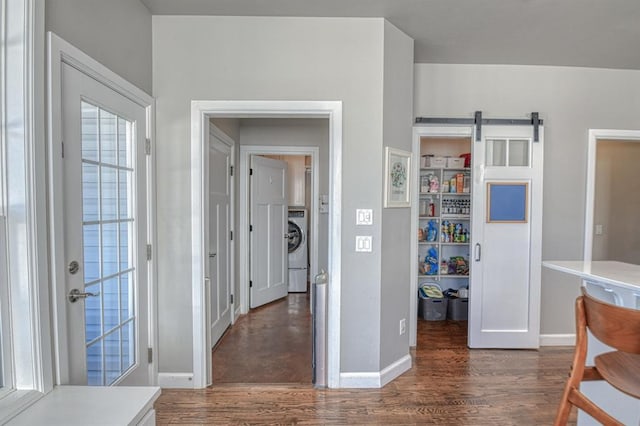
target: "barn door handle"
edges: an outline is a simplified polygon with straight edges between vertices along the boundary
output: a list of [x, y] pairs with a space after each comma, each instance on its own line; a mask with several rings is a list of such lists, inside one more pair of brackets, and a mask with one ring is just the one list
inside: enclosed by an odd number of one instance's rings
[[475, 261], [480, 261], [481, 259], [481, 245], [478, 243], [476, 243], [475, 248]]

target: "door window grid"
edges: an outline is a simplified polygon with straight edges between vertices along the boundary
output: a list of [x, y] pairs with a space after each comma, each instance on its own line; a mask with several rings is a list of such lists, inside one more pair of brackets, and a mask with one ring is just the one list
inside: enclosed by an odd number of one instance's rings
[[487, 139], [486, 144], [486, 166], [497, 167], [530, 167], [530, 159], [531, 139]]
[[81, 104], [82, 118], [82, 167], [84, 271], [85, 291], [99, 295], [85, 299], [85, 339], [87, 350], [87, 385], [111, 385], [135, 363], [135, 319], [133, 305], [133, 282], [135, 269], [133, 265], [134, 223], [132, 204], [133, 196], [132, 140], [133, 136], [133, 124], [84, 100]]

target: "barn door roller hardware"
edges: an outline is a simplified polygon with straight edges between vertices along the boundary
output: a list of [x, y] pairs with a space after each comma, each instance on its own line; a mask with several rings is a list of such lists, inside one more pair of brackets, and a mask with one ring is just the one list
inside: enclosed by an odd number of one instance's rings
[[543, 124], [543, 120], [539, 118], [539, 112], [531, 112], [531, 119], [508, 119], [482, 118], [482, 111], [476, 111], [474, 114], [474, 118], [451, 118], [429, 117], [416, 117], [415, 122], [417, 124], [434, 124], [443, 125], [447, 124], [458, 125], [474, 125], [476, 128], [476, 141], [480, 141], [482, 137], [482, 125], [532, 125], [534, 129], [534, 142], [539, 142], [539, 127]]

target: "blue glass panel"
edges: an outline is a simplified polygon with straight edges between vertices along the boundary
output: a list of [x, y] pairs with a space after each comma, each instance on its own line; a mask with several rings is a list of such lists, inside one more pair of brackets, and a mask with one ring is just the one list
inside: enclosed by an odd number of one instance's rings
[[120, 270], [121, 271], [128, 269], [131, 262], [131, 247], [133, 246], [130, 240], [132, 224], [131, 222], [123, 222], [119, 224], [120, 236], [119, 240]]
[[100, 254], [99, 245], [100, 241], [99, 230], [99, 225], [83, 225], [83, 242], [84, 282], [86, 283], [97, 280], [100, 276]]
[[130, 156], [131, 139], [132, 133], [131, 135], [132, 126], [129, 122], [119, 117], [118, 120], [118, 165], [125, 167], [131, 167], [131, 154]]
[[134, 326], [134, 322], [132, 320], [123, 326], [122, 330], [122, 366], [123, 372], [130, 368], [135, 362]]
[[102, 327], [101, 302], [103, 297], [99, 283], [86, 287], [84, 291], [96, 294], [98, 294], [98, 296], [86, 298], [84, 303], [85, 307], [85, 338], [87, 343], [99, 337], [102, 333]]
[[105, 221], [117, 219], [117, 169], [104, 166], [100, 168], [101, 172], [101, 191], [102, 215], [101, 220]]
[[105, 333], [118, 326], [120, 322], [119, 303], [118, 285], [119, 281], [117, 276], [108, 280], [103, 283], [103, 301], [104, 323], [104, 327]]
[[101, 156], [100, 161], [104, 164], [109, 164], [113, 165], [117, 164], [117, 160], [116, 156], [117, 150], [117, 117], [113, 114], [101, 109], [99, 112], [100, 118], [100, 148]]
[[120, 299], [121, 307], [120, 312], [121, 316], [120, 321], [124, 322], [132, 317], [134, 311], [133, 308], [133, 291], [132, 293], [133, 283], [132, 272], [120, 275], [120, 289], [121, 301]]
[[94, 164], [82, 163], [82, 187], [83, 209], [83, 221], [97, 221], [99, 218], [99, 189], [98, 184], [99, 168], [100, 167]]
[[101, 243], [102, 251], [102, 277], [114, 274], [118, 271], [118, 261], [117, 257], [118, 247], [118, 238], [117, 224], [115, 223], [102, 224], [102, 239]]
[[118, 329], [105, 337], [104, 342], [106, 385], [111, 385], [115, 380], [119, 378], [122, 372], [121, 367], [121, 362], [120, 349], [121, 345], [120, 338], [120, 329]]
[[119, 172], [118, 197], [119, 201], [119, 217], [121, 220], [125, 219], [129, 219], [133, 217], [132, 213], [129, 209], [130, 205], [129, 201], [131, 192], [129, 186], [132, 182], [131, 177], [134, 172], [121, 170]]
[[87, 347], [87, 385], [92, 386], [104, 386], [102, 347], [102, 340], [100, 340]]
[[85, 102], [81, 102], [81, 128], [82, 150], [82, 158], [95, 161], [98, 161], [98, 108]]

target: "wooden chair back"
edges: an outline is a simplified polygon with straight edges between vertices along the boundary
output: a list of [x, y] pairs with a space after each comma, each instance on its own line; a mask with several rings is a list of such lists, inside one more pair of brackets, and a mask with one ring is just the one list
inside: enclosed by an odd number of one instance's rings
[[586, 322], [587, 327], [597, 339], [610, 346], [618, 350], [629, 353], [640, 354], [640, 310], [632, 309], [613, 305], [594, 298], [587, 293], [584, 287], [582, 287], [583, 301], [585, 310]]

